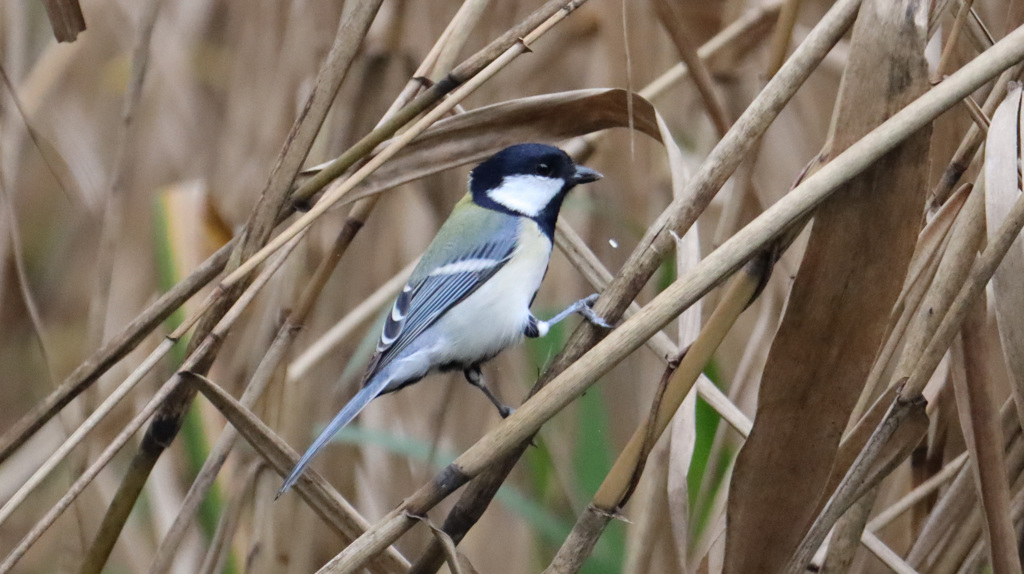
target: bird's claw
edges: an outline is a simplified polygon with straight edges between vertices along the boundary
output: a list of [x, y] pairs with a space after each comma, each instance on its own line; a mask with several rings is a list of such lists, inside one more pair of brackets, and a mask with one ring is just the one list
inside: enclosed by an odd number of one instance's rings
[[610, 324], [593, 310], [593, 305], [599, 297], [599, 294], [595, 293], [582, 300], [583, 304], [579, 311], [580, 313], [587, 321], [596, 326], [607, 329], [612, 329], [613, 325]]

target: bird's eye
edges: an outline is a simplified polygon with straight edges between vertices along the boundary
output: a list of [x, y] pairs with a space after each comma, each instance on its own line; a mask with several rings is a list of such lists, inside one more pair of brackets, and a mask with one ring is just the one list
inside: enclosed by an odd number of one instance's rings
[[549, 164], [545, 163], [541, 163], [536, 166], [536, 174], [545, 177], [551, 176], [553, 172], [552, 168]]

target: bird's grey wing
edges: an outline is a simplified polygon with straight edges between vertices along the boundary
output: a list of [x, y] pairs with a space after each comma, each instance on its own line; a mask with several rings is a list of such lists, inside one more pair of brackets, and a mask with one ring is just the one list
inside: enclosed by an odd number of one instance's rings
[[278, 497], [288, 490], [297, 480], [318, 451], [343, 427], [349, 423], [371, 400], [388, 390], [389, 380], [374, 380], [374, 376], [396, 357], [420, 334], [454, 305], [470, 294], [506, 263], [510, 258], [516, 246], [514, 238], [505, 238], [483, 244], [462, 256], [456, 258], [408, 284], [397, 298], [386, 320], [379, 344], [365, 376], [363, 387], [332, 420], [301, 458], [278, 492]]
[[364, 385], [385, 367], [425, 330], [433, 324], [456, 304], [472, 293], [509, 261], [517, 245], [513, 237], [483, 244], [462, 256], [449, 262], [417, 281], [407, 284], [396, 300], [386, 319], [380, 339], [364, 378]]

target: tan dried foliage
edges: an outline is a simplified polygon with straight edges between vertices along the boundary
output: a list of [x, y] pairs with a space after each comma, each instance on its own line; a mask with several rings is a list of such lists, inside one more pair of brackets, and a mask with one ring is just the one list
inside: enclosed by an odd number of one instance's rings
[[[0, 114], [0, 560], [0, 572], [451, 572], [805, 572], [1021, 572], [1016, 538], [1024, 518], [1024, 355], [1021, 115], [1022, 2], [901, 0], [617, 1], [357, 0], [322, 2], [48, 0], [0, 4], [3, 86]], [[600, 309], [623, 317], [609, 334], [577, 323], [503, 354], [484, 369], [499, 396], [520, 408], [505, 421], [459, 376], [440, 375], [377, 401], [321, 455], [294, 492], [274, 502], [281, 475], [351, 393], [376, 337], [376, 320], [464, 188], [469, 166], [521, 140], [557, 143], [606, 177], [571, 194], [563, 209], [556, 252], [533, 311], [543, 317], [596, 290]], [[295, 172], [338, 158], [326, 171]], [[312, 205], [317, 219], [292, 209]]]

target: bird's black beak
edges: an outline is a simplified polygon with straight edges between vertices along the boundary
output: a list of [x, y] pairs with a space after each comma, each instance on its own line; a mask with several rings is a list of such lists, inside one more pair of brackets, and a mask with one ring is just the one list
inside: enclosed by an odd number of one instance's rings
[[576, 166], [574, 181], [577, 184], [583, 184], [593, 182], [602, 178], [604, 176], [595, 170], [582, 166]]

